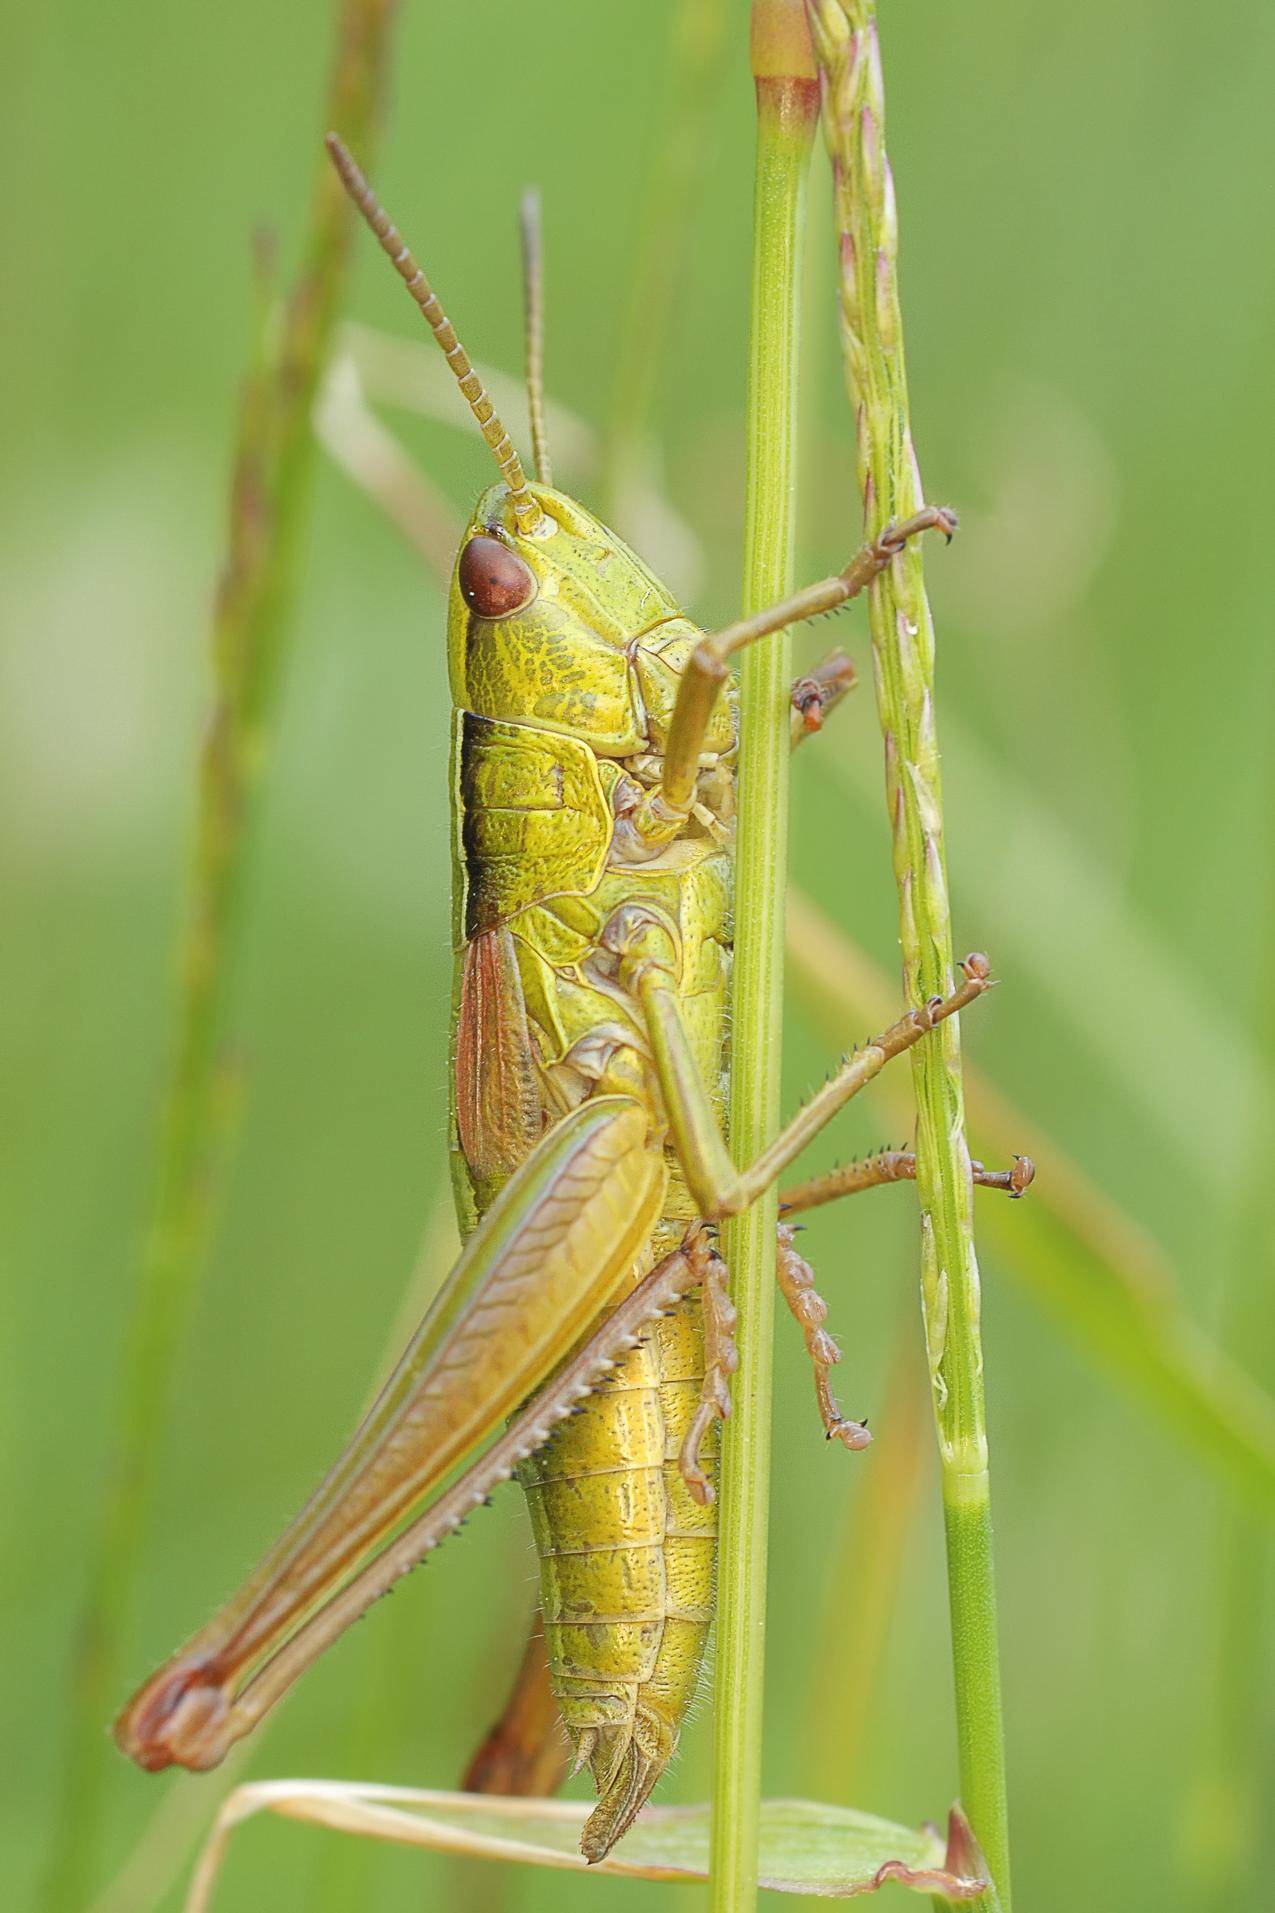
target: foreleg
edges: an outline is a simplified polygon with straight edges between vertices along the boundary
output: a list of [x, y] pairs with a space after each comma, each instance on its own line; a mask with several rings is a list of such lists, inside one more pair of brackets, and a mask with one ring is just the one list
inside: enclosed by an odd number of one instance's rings
[[692, 809], [704, 742], [718, 695], [728, 677], [731, 658], [743, 648], [789, 626], [836, 609], [862, 592], [890, 563], [910, 538], [930, 529], [939, 529], [949, 541], [956, 528], [956, 515], [947, 507], [927, 507], [899, 525], [888, 524], [875, 540], [865, 545], [841, 573], [823, 580], [766, 609], [703, 637], [690, 655], [681, 679], [666, 744], [661, 781], [631, 814], [629, 821], [641, 840], [654, 846], [670, 841], [680, 831]]

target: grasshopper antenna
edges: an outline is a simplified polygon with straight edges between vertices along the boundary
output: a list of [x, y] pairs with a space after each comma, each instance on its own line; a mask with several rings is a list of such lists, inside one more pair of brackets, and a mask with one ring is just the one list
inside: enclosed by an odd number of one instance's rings
[[543, 368], [544, 360], [544, 283], [541, 204], [538, 188], [530, 187], [523, 194], [520, 211], [524, 280], [525, 346], [525, 366], [533, 460], [537, 481], [547, 487], [553, 483], [545, 413]]
[[528, 488], [523, 466], [509, 436], [428, 280], [378, 200], [360, 168], [340, 138], [331, 131], [324, 142], [345, 190], [367, 222], [433, 332], [495, 458], [507, 486], [518, 530], [525, 536], [538, 536], [551, 524]]

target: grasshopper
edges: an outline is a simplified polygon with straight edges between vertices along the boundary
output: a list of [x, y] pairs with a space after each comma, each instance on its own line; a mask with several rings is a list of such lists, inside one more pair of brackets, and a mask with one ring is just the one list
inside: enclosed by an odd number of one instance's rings
[[[713, 635], [701, 631], [617, 535], [552, 482], [543, 421], [538, 250], [529, 246], [528, 376], [536, 479], [532, 481], [430, 285], [347, 150], [331, 135], [327, 145], [341, 178], [437, 339], [500, 470], [469, 516], [451, 580], [446, 631], [451, 691], [455, 975], [451, 1072], [451, 1155], [464, 1250], [389, 1381], [322, 1486], [234, 1598], [138, 1691], [115, 1725], [120, 1746], [145, 1768], [212, 1768], [321, 1650], [502, 1476], [519, 1473], [541, 1562], [542, 1650], [531, 1644], [510, 1716], [532, 1741], [556, 1731], [550, 1710], [532, 1704], [546, 1670], [577, 1764], [589, 1768], [599, 1796], [580, 1843], [590, 1862], [602, 1858], [632, 1823], [672, 1756], [700, 1671], [713, 1613], [716, 1442], [735, 1362], [728, 1280], [710, 1226], [745, 1209], [883, 1064], [989, 988], [987, 959], [972, 956], [952, 993], [913, 1010], [842, 1063], [757, 1161], [737, 1166], [722, 1135], [727, 1071], [737, 730], [730, 658], [744, 646], [853, 599], [917, 533], [954, 530], [953, 514], [934, 507], [885, 530], [840, 573]], [[828, 1379], [840, 1351], [823, 1326], [826, 1310], [785, 1221], [776, 1247], [779, 1284], [806, 1337], [825, 1434], [853, 1450], [867, 1444], [867, 1427], [841, 1415]], [[896, 1152], [801, 1186], [785, 1213], [913, 1173], [912, 1157]], [[853, 677], [839, 652], [794, 687], [793, 740], [813, 731]], [[518, 1745], [505, 1760], [498, 1732], [474, 1772], [481, 1786], [525, 1787], [544, 1749]], [[1030, 1167], [978, 1178], [1020, 1194]], [[463, 1463], [461, 1479], [418, 1512]], [[480, 1461], [474, 1451], [512, 1416]]]

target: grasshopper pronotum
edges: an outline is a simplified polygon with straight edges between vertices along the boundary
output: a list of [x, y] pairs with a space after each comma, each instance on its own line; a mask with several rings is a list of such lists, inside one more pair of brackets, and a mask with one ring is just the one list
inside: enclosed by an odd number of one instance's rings
[[[731, 934], [731, 843], [736, 735], [730, 657], [742, 647], [853, 598], [915, 533], [955, 528], [951, 512], [931, 507], [884, 533], [838, 574], [757, 615], [706, 636], [613, 532], [550, 482], [541, 403], [538, 273], [532, 263], [528, 363], [536, 479], [532, 482], [427, 280], [336, 137], [327, 144], [341, 177], [437, 338], [500, 469], [466, 526], [449, 593], [448, 648], [452, 693], [455, 953], [451, 1154], [464, 1251], [388, 1384], [323, 1485], [240, 1591], [134, 1698], [116, 1724], [120, 1746], [145, 1767], [213, 1767], [320, 1651], [501, 1477], [519, 1470], [540, 1555], [544, 1639], [555, 1705], [600, 1797], [581, 1840], [587, 1858], [600, 1859], [631, 1824], [670, 1759], [698, 1677], [713, 1610], [715, 1425], [729, 1410], [733, 1312], [709, 1225], [750, 1205], [833, 1114], [894, 1056], [989, 987], [987, 960], [970, 956], [955, 992], [910, 1012], [842, 1064], [757, 1161], [737, 1167], [722, 1138]], [[827, 1378], [838, 1357], [810, 1271], [780, 1225], [779, 1284], [807, 1337], [825, 1432], [851, 1449], [867, 1443], [866, 1428], [841, 1416]], [[839, 653], [794, 687], [793, 738], [816, 729], [853, 674]], [[910, 1174], [910, 1157], [874, 1158], [792, 1192], [793, 1209]], [[526, 1785], [536, 1747], [482, 1763], [482, 1785]], [[514, 1422], [422, 1516], [425, 1499], [511, 1415]], [[978, 1178], [1020, 1194], [1031, 1168]], [[534, 1654], [524, 1662], [523, 1697], [542, 1677]]]

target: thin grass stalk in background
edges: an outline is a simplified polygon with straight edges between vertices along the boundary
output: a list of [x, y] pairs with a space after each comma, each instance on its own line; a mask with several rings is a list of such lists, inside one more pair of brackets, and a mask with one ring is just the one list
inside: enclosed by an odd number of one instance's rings
[[[1271, 1596], [1275, 1575], [1269, 1526], [1254, 1519], [1254, 1511], [1228, 1493], [1217, 1517], [1213, 1706], [1204, 1741], [1203, 1758], [1186, 1816], [1189, 1867], [1200, 1886], [1202, 1904], [1218, 1913], [1239, 1905], [1260, 1903], [1265, 1875], [1266, 1815], [1275, 1768], [1275, 1738], [1271, 1729], [1273, 1664], [1270, 1634]], [[1268, 1094], [1267, 1107], [1258, 1114], [1250, 1144], [1226, 1313], [1225, 1337], [1250, 1363], [1265, 1356], [1268, 1373], [1272, 1354], [1268, 1277], [1273, 1264], [1272, 1220], [1264, 1182], [1275, 1141], [1275, 1121]], [[1275, 1056], [1272, 1034], [1272, 999], [1267, 989], [1255, 1010], [1254, 1023], [1263, 1036], [1267, 1057]], [[1275, 913], [1268, 910], [1266, 951], [1275, 948], [1269, 937]]]
[[669, 360], [669, 343], [675, 298], [695, 230], [687, 209], [704, 176], [713, 114], [725, 65], [723, 56], [733, 11], [726, 0], [680, 0], [674, 14], [668, 60], [666, 100], [655, 139], [632, 258], [632, 276], [622, 315], [599, 506], [610, 522], [629, 526], [634, 492], [647, 476], [643, 469], [657, 379]]
[[[1269, 1530], [1254, 1521], [1253, 1511], [1228, 1494], [1217, 1511], [1213, 1700], [1184, 1816], [1186, 1868], [1198, 1886], [1202, 1905], [1217, 1911], [1260, 1900], [1265, 1870], [1265, 1809], [1275, 1766], [1275, 1738], [1271, 1730], [1272, 1653], [1269, 1633], [1274, 1563]], [[1249, 1116], [1247, 1145], [1237, 1166], [1233, 1234], [1221, 1298], [1221, 1334], [1226, 1344], [1267, 1379], [1275, 1369], [1269, 1274], [1275, 1261], [1275, 1228], [1265, 1179], [1275, 1146], [1275, 857], [1271, 820], [1275, 820], [1275, 737], [1268, 737], [1263, 814], [1268, 821], [1265, 872], [1254, 923], [1256, 986], [1247, 1023], [1262, 1074], [1263, 1095]], [[1266, 710], [1271, 710], [1271, 671], [1267, 670]]]
[[[912, 1054], [921, 1227], [923, 1304], [942, 1472], [962, 1804], [989, 1865], [1001, 1906], [1009, 1910], [1009, 1854], [987, 1442], [969, 1151], [965, 1139], [959, 1032], [954, 1018]], [[868, 537], [919, 509], [923, 502], [910, 430], [897, 277], [897, 232], [893, 186], [884, 145], [884, 96], [873, 0], [808, 0], [824, 85], [825, 129], [832, 164], [840, 252], [842, 337], [857, 426], [858, 465]], [[921, 541], [913, 541], [877, 579], [868, 598], [878, 700], [886, 747], [887, 787], [898, 889], [905, 1000], [916, 1006], [953, 988], [953, 957], [933, 695], [934, 632], [924, 589]]]
[[[225, 1026], [251, 817], [269, 758], [271, 722], [296, 574], [296, 556], [315, 457], [309, 413], [329, 349], [345, 281], [351, 212], [324, 156], [316, 162], [316, 183], [304, 260], [275, 345], [261, 331], [242, 401], [230, 501], [228, 543], [212, 624], [215, 702], [199, 765], [197, 807], [186, 913], [180, 939], [177, 1026], [161, 1114], [154, 1196], [124, 1356], [117, 1422], [76, 1658], [63, 1777], [45, 1904], [79, 1911], [92, 1870], [108, 1746], [105, 1730], [119, 1687], [122, 1644], [140, 1568], [142, 1540], [182, 1332], [191, 1315], [211, 1226], [229, 1098]], [[341, 0], [326, 120], [366, 151], [379, 116], [394, 0]]]
[[[739, 1368], [733, 1384], [734, 1410], [724, 1443], [721, 1490], [711, 1870], [714, 1913], [743, 1913], [755, 1903], [761, 1774], [775, 1246], [778, 1195], [772, 1190], [724, 1230], [725, 1251], [739, 1314]], [[752, 55], [758, 101], [748, 398], [743, 611], [747, 615], [792, 590], [796, 448], [798, 315], [805, 182], [817, 113], [817, 85], [802, 0], [753, 0]], [[785, 633], [745, 650], [741, 671], [740, 796], [736, 864], [736, 934], [732, 996], [731, 1140], [737, 1161], [749, 1162], [774, 1138], [779, 1116], [790, 701], [790, 647]]]

